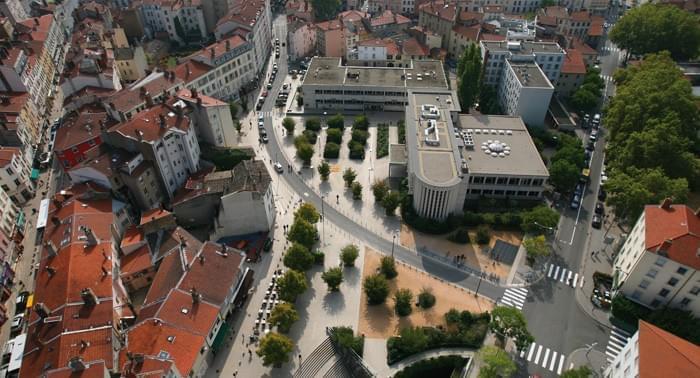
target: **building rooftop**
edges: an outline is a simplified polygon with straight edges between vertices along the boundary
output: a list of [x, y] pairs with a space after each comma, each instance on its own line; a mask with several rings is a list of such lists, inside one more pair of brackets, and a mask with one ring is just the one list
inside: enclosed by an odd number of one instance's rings
[[0, 146], [0, 167], [4, 168], [11, 163], [15, 155], [21, 155], [21, 148], [17, 147]]
[[488, 49], [490, 53], [499, 52], [510, 52], [513, 54], [556, 53], [565, 54], [564, 50], [556, 42], [546, 42], [524, 41], [519, 42], [505, 41], [491, 41], [483, 40], [481, 43], [484, 47]]
[[523, 87], [538, 88], [552, 88], [551, 84], [540, 68], [536, 63], [516, 63], [509, 60], [507, 63], [509, 67], [513, 70], [519, 82]]
[[448, 89], [442, 62], [431, 60], [412, 61], [410, 68], [378, 67], [342, 66], [340, 58], [316, 57], [312, 60], [302, 85], [323, 85], [336, 86], [340, 85], [351, 86], [385, 87], [408, 88], [425, 88]]
[[459, 111], [459, 106], [456, 95], [450, 91], [443, 91], [425, 92], [411, 91], [408, 96], [409, 104], [406, 110], [406, 140], [410, 169], [425, 182], [435, 186], [453, 186], [461, 180], [460, 159], [457, 149], [450, 113]]
[[640, 378], [665, 377], [686, 377], [697, 376], [700, 371], [700, 346], [694, 344], [640, 319], [639, 324], [639, 364], [638, 369]]
[[191, 126], [189, 117], [180, 113], [183, 111], [176, 106], [171, 107], [165, 104], [157, 104], [150, 108], [135, 114], [130, 120], [120, 123], [109, 129], [109, 132], [116, 132], [130, 138], [152, 142], [156, 141], [165, 136], [165, 134], [171, 130], [178, 130], [185, 131]]
[[672, 260], [700, 271], [700, 257], [697, 253], [700, 249], [700, 215], [687, 206], [679, 204], [673, 205], [666, 199], [661, 205], [647, 205], [644, 210], [645, 228], [645, 249], [653, 253], [662, 254]]
[[[459, 118], [460, 134], [467, 138], [458, 137], [458, 142], [463, 160], [465, 161], [470, 174], [481, 174], [525, 176], [548, 176], [548, 171], [540, 155], [521, 118], [508, 116], [496, 116], [460, 114]], [[466, 140], [471, 140], [473, 146], [469, 146]]]
[[101, 127], [109, 127], [115, 123], [101, 107], [93, 106], [84, 106], [78, 110], [69, 114], [65, 119], [62, 125], [57, 131], [54, 146], [54, 151], [63, 151], [86, 141], [100, 137]]
[[578, 50], [574, 49], [567, 49], [566, 52], [567, 53], [564, 59], [561, 69], [561, 74], [586, 74], [586, 66], [583, 57], [582, 53]]

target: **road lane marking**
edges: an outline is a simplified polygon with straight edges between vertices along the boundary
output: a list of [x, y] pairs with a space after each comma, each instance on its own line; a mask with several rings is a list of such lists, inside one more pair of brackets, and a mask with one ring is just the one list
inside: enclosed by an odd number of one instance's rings
[[549, 269], [548, 277], [552, 277], [551, 276], [554, 266], [552, 263], [549, 268]]
[[529, 362], [532, 358], [533, 353], [536, 346], [537, 345], [533, 343], [531, 346], [530, 351], [528, 353], [527, 359]]
[[548, 358], [550, 353], [550, 349], [548, 347], [543, 357], [542, 364], [542, 366], [546, 368], [547, 362], [548, 362]]
[[573, 283], [573, 287], [576, 287], [576, 285], [578, 281], [579, 274], [577, 272], [574, 277]]
[[534, 363], [537, 364], [538, 364], [539, 359], [542, 351], [543, 346], [541, 345], [539, 345], [535, 358]]
[[565, 358], [566, 357], [562, 354], [561, 356], [559, 365], [557, 370], [557, 374], [560, 375], [561, 375], [564, 362]]
[[560, 266], [557, 266], [556, 269], [556, 271], [553, 277], [551, 277], [555, 280], [557, 279], [560, 268]]
[[571, 281], [571, 277], [572, 279], [573, 272], [569, 270], [567, 279], [566, 281], [568, 285]]
[[558, 353], [555, 351], [553, 351], [551, 362], [549, 368], [550, 371], [554, 371], [555, 364], [556, 362], [556, 358]]

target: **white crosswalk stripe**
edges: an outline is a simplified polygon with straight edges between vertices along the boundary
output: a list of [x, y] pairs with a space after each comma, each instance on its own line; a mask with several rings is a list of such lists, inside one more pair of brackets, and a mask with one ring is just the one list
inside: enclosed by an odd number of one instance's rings
[[533, 342], [529, 347], [522, 351], [521, 351], [519, 356], [527, 361], [540, 366], [547, 370], [561, 374], [561, 373], [565, 359], [565, 355], [554, 350]]
[[610, 333], [605, 353], [607, 357], [608, 362], [612, 362], [615, 358], [626, 345], [631, 335], [625, 331], [614, 326]]
[[614, 80], [613, 76], [609, 75], [600, 75], [600, 77], [605, 81], [603, 82], [608, 82], [612, 83]]
[[583, 287], [584, 281], [584, 277], [578, 273], [557, 265], [551, 264], [547, 270], [547, 277], [553, 280], [559, 282], [564, 283], [569, 286], [575, 288], [579, 287]]
[[501, 301], [505, 305], [516, 308], [522, 310], [527, 296], [528, 290], [527, 288], [508, 288], [505, 292]]

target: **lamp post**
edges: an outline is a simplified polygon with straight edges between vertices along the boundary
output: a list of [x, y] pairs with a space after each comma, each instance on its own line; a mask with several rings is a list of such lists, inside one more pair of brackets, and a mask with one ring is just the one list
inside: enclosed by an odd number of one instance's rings
[[479, 279], [475, 293], [475, 297], [478, 297], [478, 293], [480, 286], [481, 283], [483, 278], [483, 274], [481, 271], [479, 274]]
[[325, 222], [324, 209], [325, 195], [322, 195], [321, 198], [321, 204], [322, 212], [321, 216], [322, 226], [322, 243], [325, 247]]
[[392, 246], [391, 253], [392, 261], [394, 258], [394, 252], [395, 240], [397, 235], [396, 230], [392, 235]]

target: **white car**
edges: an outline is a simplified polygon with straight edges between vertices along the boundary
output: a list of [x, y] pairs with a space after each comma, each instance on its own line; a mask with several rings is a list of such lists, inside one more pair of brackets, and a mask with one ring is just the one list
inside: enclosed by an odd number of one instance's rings
[[264, 120], [264, 116], [263, 113], [259, 113], [258, 115], [258, 119], [259, 121], [263, 121]]
[[277, 162], [274, 165], [275, 170], [279, 173], [283, 173], [283, 167], [281, 163]]
[[21, 329], [24, 319], [24, 313], [22, 313], [14, 316], [14, 317], [11, 324], [11, 330], [14, 331]]

